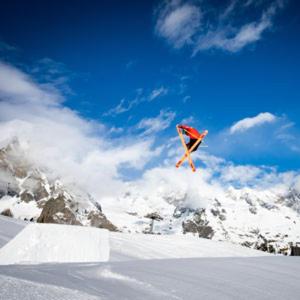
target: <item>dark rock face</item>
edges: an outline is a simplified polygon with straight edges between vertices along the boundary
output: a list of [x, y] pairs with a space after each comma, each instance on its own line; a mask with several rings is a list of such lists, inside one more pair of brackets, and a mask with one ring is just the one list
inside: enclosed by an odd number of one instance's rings
[[211, 226], [199, 226], [198, 229], [199, 237], [210, 239], [213, 237], [214, 233], [214, 231]]
[[286, 195], [286, 197], [280, 200], [285, 203], [288, 207], [292, 208], [299, 213], [300, 213], [300, 193], [297, 191], [293, 189]]
[[273, 244], [276, 241], [274, 240], [268, 240], [266, 237], [259, 233], [257, 237], [257, 240], [254, 246], [255, 249], [271, 253], [275, 253], [276, 252], [274, 247]]
[[33, 200], [34, 200], [34, 198], [32, 194], [27, 191], [25, 191], [20, 194], [21, 201], [23, 201], [27, 203]]
[[88, 216], [88, 220], [90, 220], [90, 225], [94, 227], [100, 228], [104, 228], [109, 230], [110, 231], [117, 231], [117, 227], [108, 220], [104, 214], [98, 211], [91, 211]]
[[26, 190], [30, 190], [34, 196], [34, 200], [38, 202], [40, 200], [48, 197], [49, 195], [45, 187], [45, 183], [41, 175], [38, 171], [35, 171], [35, 172], [26, 178], [22, 185], [22, 187], [26, 189]]
[[2, 211], [1, 214], [1, 215], [9, 217], [13, 217], [13, 215], [10, 209], [6, 209]]
[[83, 225], [77, 220], [76, 219], [75, 214], [67, 207], [66, 206], [65, 199], [63, 195], [59, 195], [56, 199], [53, 198], [47, 201], [44, 206], [42, 211], [41, 214], [37, 220], [37, 222], [42, 223], [56, 223], [60, 224], [79, 225]]
[[186, 220], [188, 221], [182, 223], [183, 233], [185, 234], [190, 232], [191, 233], [197, 233], [198, 231], [198, 227], [196, 223], [190, 220]]
[[[41, 213], [36, 213], [26, 216], [26, 219], [43, 223], [54, 223], [76, 225], [80, 225], [84, 224], [116, 231], [117, 227], [110, 222], [102, 212], [101, 205], [93, 199], [93, 197], [84, 191], [75, 189], [74, 193], [71, 185], [67, 187], [57, 178], [49, 178], [46, 171], [52, 171], [43, 169], [43, 171], [26, 155], [17, 139], [15, 139], [8, 145], [0, 150], [0, 199], [5, 196], [17, 197], [16, 204], [23, 202], [27, 203], [32, 202], [36, 203], [37, 208], [41, 209]], [[9, 210], [3, 213], [10, 214]]]
[[253, 246], [253, 243], [249, 242], [250, 241], [246, 241], [241, 244], [241, 245], [245, 247], [250, 248]]
[[250, 208], [249, 206], [249, 211], [253, 214], [257, 214], [257, 208], [255, 206], [251, 206]]
[[219, 208], [214, 208], [216, 209], [211, 209], [211, 214], [212, 212], [213, 216], [217, 217], [222, 221], [226, 220], [226, 216], [225, 213], [226, 213], [225, 209], [220, 210]]
[[19, 178], [25, 178], [27, 175], [27, 171], [25, 167], [19, 166], [20, 167], [15, 167], [14, 170], [14, 175]]
[[189, 232], [194, 233], [198, 233], [199, 237], [211, 239], [214, 235], [214, 231], [212, 227], [208, 225], [208, 220], [207, 222], [205, 209], [198, 209], [194, 211], [193, 220], [188, 220], [183, 222], [182, 224], [183, 232], [184, 234]]
[[214, 233], [214, 232], [211, 226], [203, 225], [198, 225], [194, 222], [190, 220], [187, 221], [182, 223], [183, 233], [185, 234], [189, 232], [192, 233], [196, 233], [200, 236], [198, 237], [210, 239], [213, 237]]

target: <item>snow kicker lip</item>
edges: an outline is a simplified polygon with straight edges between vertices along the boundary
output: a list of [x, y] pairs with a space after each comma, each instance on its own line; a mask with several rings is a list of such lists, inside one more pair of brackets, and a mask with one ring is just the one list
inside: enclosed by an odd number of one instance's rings
[[62, 262], [103, 262], [109, 260], [109, 232], [105, 229], [70, 225], [44, 224], [33, 223], [27, 226], [8, 243], [4, 247], [0, 249], [0, 264], [4, 265], [13, 264], [28, 264], [39, 263]]

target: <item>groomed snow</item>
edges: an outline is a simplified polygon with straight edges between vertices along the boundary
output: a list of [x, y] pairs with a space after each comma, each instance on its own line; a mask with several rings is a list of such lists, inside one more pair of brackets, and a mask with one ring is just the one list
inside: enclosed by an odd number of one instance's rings
[[209, 258], [144, 260], [134, 260], [130, 261], [81, 264], [70, 264], [22, 265], [0, 266], [0, 299], [10, 300], [71, 299], [91, 299], [107, 299], [112, 300], [127, 299], [160, 300], [164, 299], [168, 300], [175, 299], [179, 300], [218, 299], [265, 300], [269, 299], [276, 300], [283, 299], [290, 300], [299, 299], [300, 291], [300, 259], [296, 257], [270, 256], [269, 257]]
[[[299, 258], [269, 255], [265, 257], [215, 257], [219, 256], [249, 256], [266, 255], [265, 253], [226, 243], [202, 239], [189, 235], [182, 236], [174, 235], [153, 235], [110, 233], [110, 239], [107, 232], [99, 229], [75, 226], [46, 224], [27, 224], [10, 218], [0, 217], [1, 232], [8, 232], [4, 240], [11, 236], [12, 240], [0, 249], [0, 260], [12, 263], [12, 257], [23, 258], [28, 265], [0, 265], [0, 299], [11, 300], [68, 299], [85, 299], [89, 300], [100, 299], [160, 299], [298, 299], [300, 292], [300, 263]], [[111, 246], [111, 262], [86, 262], [87, 255], [102, 256], [95, 249], [100, 250], [104, 241], [107, 245], [106, 261], [108, 257], [108, 241]], [[37, 262], [39, 255], [56, 262], [63, 258], [69, 262], [78, 257], [84, 254], [85, 263], [58, 263], [35, 264], [29, 262]], [[27, 226], [15, 238], [13, 237], [23, 226]], [[182, 258], [194, 256], [204, 256], [201, 258]], [[90, 261], [97, 261], [94, 257]]]
[[108, 261], [109, 257], [109, 235], [108, 230], [89, 227], [51, 224], [43, 224], [33, 223], [28, 225], [8, 243], [0, 249], [0, 264], [4, 265], [9, 264], [21, 264], [59, 262], [99, 262]]
[[270, 254], [260, 251], [251, 249], [230, 243], [214, 241], [207, 239], [200, 238], [191, 234], [183, 235], [158, 235], [136, 234], [116, 233], [110, 232], [110, 261], [120, 261], [136, 259], [152, 259], [175, 258], [211, 257], [241, 257], [264, 256], [269, 256]]

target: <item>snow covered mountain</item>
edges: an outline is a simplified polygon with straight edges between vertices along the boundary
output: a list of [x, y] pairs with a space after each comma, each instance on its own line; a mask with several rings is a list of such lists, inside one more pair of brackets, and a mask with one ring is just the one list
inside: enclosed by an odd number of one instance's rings
[[153, 218], [153, 233], [160, 234], [169, 234], [192, 233], [201, 237], [223, 241], [228, 241], [264, 251], [286, 253], [290, 243], [294, 244], [300, 241], [300, 219], [299, 210], [300, 196], [297, 191], [291, 190], [284, 194], [278, 191], [265, 190], [261, 191], [249, 188], [238, 189], [228, 188], [226, 192], [217, 196], [213, 195], [206, 199], [206, 204], [201, 207], [187, 206], [186, 198], [190, 197], [189, 193], [172, 192], [159, 188], [149, 195], [145, 195], [139, 192], [137, 185], [118, 200], [123, 207], [123, 212], [128, 215], [122, 218], [118, 217], [109, 210], [107, 215], [122, 231], [147, 232], [151, 231], [147, 217], [147, 212], [149, 218], [149, 211], [159, 214], [159, 218]]
[[[214, 240], [228, 241], [248, 247], [270, 252], [287, 252], [290, 244], [300, 242], [300, 194], [293, 188], [256, 189], [247, 187], [239, 188], [230, 187], [221, 189], [214, 185], [207, 187], [200, 183], [198, 189], [191, 189], [179, 182], [170, 182], [160, 178], [169, 177], [168, 170], [163, 174], [156, 174], [155, 168], [148, 177], [128, 183], [119, 195], [112, 197], [105, 197], [97, 196], [97, 201], [86, 191], [74, 184], [66, 183], [51, 170], [35, 165], [33, 161], [27, 159], [27, 154], [18, 141], [16, 140], [0, 150], [0, 213], [13, 216], [17, 218], [47, 223], [79, 224], [89, 226], [93, 226], [128, 232], [181, 235], [187, 233]], [[105, 216], [101, 211], [102, 206]]]
[[22, 148], [17, 139], [12, 142], [0, 150], [0, 212], [4, 215], [10, 216], [21, 219], [44, 223], [55, 223], [91, 226], [116, 230], [116, 228], [105, 216], [102, 212], [101, 207], [89, 194], [74, 185], [66, 186], [56, 177], [47, 170], [38, 167], [31, 161], [27, 159], [26, 153]]

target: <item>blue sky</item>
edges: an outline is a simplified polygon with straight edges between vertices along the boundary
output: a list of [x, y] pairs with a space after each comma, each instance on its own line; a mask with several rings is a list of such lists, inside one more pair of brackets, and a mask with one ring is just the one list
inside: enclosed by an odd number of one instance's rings
[[[295, 1], [264, 0], [254, 1], [120, 1], [10, 1], [1, 2], [0, 19], [0, 59], [27, 74], [37, 83], [57, 88], [64, 96], [64, 106], [77, 111], [83, 118], [100, 122], [113, 129], [111, 133], [112, 137], [133, 136], [139, 139], [154, 134], [157, 145], [164, 141], [176, 136], [175, 124], [185, 120], [200, 130], [209, 129], [207, 140], [209, 153], [240, 164], [277, 166], [279, 170], [298, 170], [300, 166], [300, 88], [300, 5]], [[233, 125], [246, 118], [252, 118], [248, 127], [243, 122], [237, 131], [230, 130]], [[159, 132], [155, 126], [161, 126]]]

